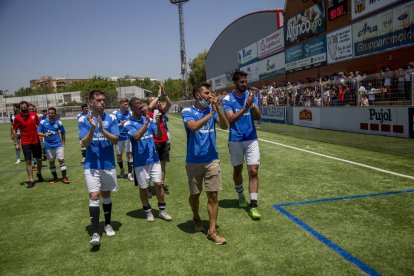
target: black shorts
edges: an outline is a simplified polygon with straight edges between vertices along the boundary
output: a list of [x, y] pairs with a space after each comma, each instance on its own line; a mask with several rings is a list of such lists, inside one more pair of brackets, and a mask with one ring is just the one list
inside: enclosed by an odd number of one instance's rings
[[22, 148], [25, 160], [32, 160], [32, 155], [33, 157], [33, 158], [40, 159], [42, 158], [42, 149], [40, 143], [36, 144], [32, 144], [22, 145]]
[[160, 143], [155, 143], [156, 148], [160, 161], [167, 162], [169, 162], [169, 144], [166, 142], [158, 142]]

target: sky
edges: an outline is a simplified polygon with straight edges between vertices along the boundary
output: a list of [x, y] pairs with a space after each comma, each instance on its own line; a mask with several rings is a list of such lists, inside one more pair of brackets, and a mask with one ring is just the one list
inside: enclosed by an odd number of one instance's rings
[[[97, 75], [105, 77], [122, 77], [126, 75], [155, 78], [161, 80], [168, 78], [180, 78], [180, 72], [178, 8], [166, 0], [0, 0], [0, 90], [8, 90], [10, 94], [22, 87], [30, 87], [29, 81], [46, 76], [72, 78], [87, 78]], [[257, 11], [284, 8], [284, 0], [191, 0], [184, 4], [185, 37], [187, 60], [195, 58], [199, 52], [209, 49], [219, 34], [231, 23], [242, 16]]]

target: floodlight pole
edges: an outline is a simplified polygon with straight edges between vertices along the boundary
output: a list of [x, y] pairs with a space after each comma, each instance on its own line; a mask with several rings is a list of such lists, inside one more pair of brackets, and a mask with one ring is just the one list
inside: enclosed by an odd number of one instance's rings
[[184, 18], [183, 7], [183, 3], [190, 1], [188, 0], [170, 0], [171, 3], [178, 6], [179, 15], [179, 19], [180, 41], [180, 48], [181, 70], [181, 76], [183, 84], [183, 91], [182, 95], [184, 98], [188, 98], [187, 87], [187, 73], [186, 52], [185, 48], [184, 27]]

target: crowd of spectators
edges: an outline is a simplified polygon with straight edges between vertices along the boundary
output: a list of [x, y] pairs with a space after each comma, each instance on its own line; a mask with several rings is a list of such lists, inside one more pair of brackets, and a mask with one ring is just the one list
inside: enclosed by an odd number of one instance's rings
[[280, 84], [273, 83], [267, 86], [263, 86], [260, 91], [261, 95], [261, 104], [264, 106], [345, 106], [365, 105], [386, 104], [390, 102], [405, 104], [410, 100], [411, 92], [410, 94], [413, 72], [414, 62], [411, 62], [405, 66], [394, 70], [390, 67], [383, 68], [380, 72], [372, 74], [357, 71], [353, 72], [341, 72], [335, 73], [331, 76], [325, 76], [318, 79], [307, 79], [306, 81], [288, 82]]

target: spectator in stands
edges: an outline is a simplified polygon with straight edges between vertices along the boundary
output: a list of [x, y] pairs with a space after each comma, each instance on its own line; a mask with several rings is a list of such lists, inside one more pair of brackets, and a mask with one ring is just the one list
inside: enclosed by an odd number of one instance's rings
[[407, 69], [405, 71], [405, 77], [404, 90], [406, 91], [405, 95], [405, 99], [409, 99], [409, 92], [411, 81], [412, 81], [413, 67], [414, 62], [412, 62], [407, 65]]
[[396, 74], [398, 78], [398, 86], [399, 96], [399, 100], [404, 100], [405, 98], [405, 93], [404, 89], [405, 83], [405, 72], [403, 68], [401, 67], [399, 67], [398, 72], [397, 70]]
[[366, 88], [363, 86], [362, 85], [359, 89], [359, 93], [361, 97], [359, 104], [361, 106], [369, 106], [369, 102], [368, 100]]
[[386, 99], [389, 100], [393, 99], [392, 94], [391, 96], [392, 88], [392, 81], [391, 77], [392, 77], [391, 67], [387, 66], [385, 70], [385, 72], [383, 72], [384, 80], [384, 87], [385, 87], [387, 91], [386, 95]]
[[322, 105], [322, 100], [320, 92], [319, 91], [316, 95], [316, 97], [314, 99], [314, 106], [321, 107]]
[[331, 90], [330, 86], [326, 86], [326, 87], [323, 93], [323, 105], [326, 106], [330, 106], [330, 90]]

